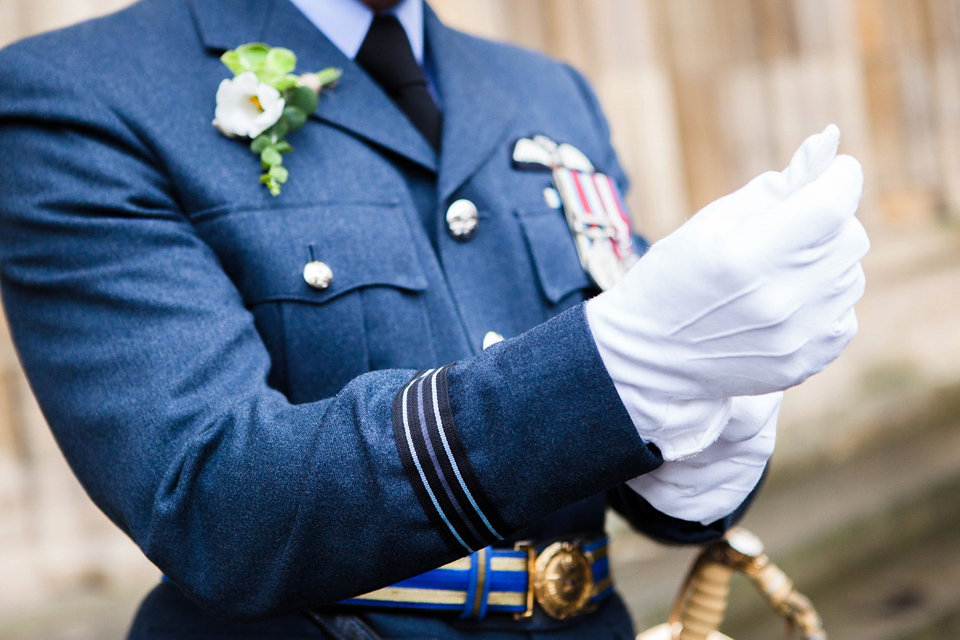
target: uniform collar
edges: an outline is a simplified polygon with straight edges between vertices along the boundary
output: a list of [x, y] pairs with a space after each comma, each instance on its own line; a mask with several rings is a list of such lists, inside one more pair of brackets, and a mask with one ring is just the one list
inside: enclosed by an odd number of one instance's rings
[[[375, 13], [359, 0], [290, 0], [347, 58], [354, 59], [365, 37]], [[385, 12], [395, 15], [405, 30], [415, 58], [419, 64], [423, 64], [424, 52], [423, 0], [404, 0], [395, 7]]]
[[[328, 40], [347, 58], [354, 59], [372, 20], [373, 12], [356, 0], [189, 0], [202, 41], [207, 49], [224, 51], [245, 43], [262, 39], [272, 20], [289, 16], [289, 4], [296, 6], [301, 16], [295, 21], [301, 23], [304, 17], [325, 35]], [[424, 24], [425, 10], [423, 0], [405, 0], [389, 12], [395, 14], [406, 32], [417, 61], [422, 64], [424, 56]], [[282, 45], [267, 41], [273, 46]], [[342, 30], [343, 36], [337, 34]]]

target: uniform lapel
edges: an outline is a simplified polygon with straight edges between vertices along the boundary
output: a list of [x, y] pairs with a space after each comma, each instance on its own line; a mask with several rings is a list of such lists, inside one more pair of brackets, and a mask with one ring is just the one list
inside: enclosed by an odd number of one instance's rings
[[187, 0], [193, 12], [202, 42], [207, 49], [213, 52], [221, 52], [245, 43], [261, 40], [263, 34], [264, 18], [272, 9], [275, 0]]
[[438, 195], [442, 203], [480, 168], [485, 161], [505, 142], [516, 114], [516, 105], [512, 97], [497, 84], [494, 71], [475, 53], [468, 37], [444, 26], [430, 8], [425, 5], [424, 14], [427, 47], [435, 70], [438, 87], [443, 103], [443, 134], [438, 187]]
[[325, 93], [314, 117], [405, 157], [432, 171], [437, 171], [437, 155], [419, 132], [368, 75], [353, 62], [347, 58], [288, 0], [190, 0], [205, 47], [212, 51], [223, 51], [247, 42], [261, 41], [273, 46], [281, 46], [291, 49], [298, 56], [297, 71], [315, 71], [331, 66], [343, 69], [343, 75], [335, 88]]

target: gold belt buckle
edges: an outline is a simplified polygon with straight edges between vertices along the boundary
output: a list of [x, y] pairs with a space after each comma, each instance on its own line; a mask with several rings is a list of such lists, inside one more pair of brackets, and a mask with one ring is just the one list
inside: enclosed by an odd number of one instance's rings
[[562, 620], [593, 610], [595, 607], [589, 604], [594, 590], [594, 581], [591, 563], [583, 552], [580, 541], [569, 542], [561, 541], [549, 545], [538, 556], [535, 548], [528, 543], [518, 543], [515, 548], [526, 552], [528, 580], [525, 611], [514, 616], [518, 620], [532, 617], [534, 599], [551, 618]]

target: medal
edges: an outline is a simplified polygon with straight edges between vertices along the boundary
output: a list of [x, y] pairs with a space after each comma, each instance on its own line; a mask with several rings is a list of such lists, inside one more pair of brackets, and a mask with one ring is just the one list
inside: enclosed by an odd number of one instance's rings
[[609, 289], [638, 261], [640, 256], [634, 245], [630, 219], [618, 186], [612, 178], [596, 171], [589, 159], [578, 149], [567, 143], [558, 144], [543, 135], [518, 140], [514, 147], [513, 160], [515, 168], [530, 170], [548, 170], [552, 172], [554, 185], [574, 240], [582, 267], [601, 290]]

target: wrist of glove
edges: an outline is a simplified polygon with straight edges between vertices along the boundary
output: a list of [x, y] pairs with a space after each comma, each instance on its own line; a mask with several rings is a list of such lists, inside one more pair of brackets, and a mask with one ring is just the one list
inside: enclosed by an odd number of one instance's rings
[[729, 421], [732, 400], [728, 398], [689, 398], [665, 397], [654, 389], [643, 385], [615, 385], [622, 401], [639, 433], [644, 440], [655, 445], [665, 460], [674, 460], [700, 452], [717, 440]]
[[764, 173], [740, 190], [707, 206], [671, 235], [659, 241], [615, 286], [586, 303], [586, 316], [601, 357], [641, 437], [659, 447], [668, 462], [701, 451], [718, 437], [731, 413], [728, 398], [769, 394], [800, 383], [837, 357], [858, 330], [853, 306], [863, 294], [865, 283], [860, 261], [870, 247], [865, 231], [854, 215], [862, 193], [862, 169], [854, 158], [836, 155], [840, 132], [833, 126], [803, 142], [785, 171]]
[[755, 488], [774, 449], [777, 419], [783, 393], [778, 392], [769, 395], [732, 398], [728, 422], [717, 440], [693, 457], [665, 462], [658, 469], [629, 481], [628, 486], [661, 512], [676, 518], [708, 525], [733, 512]]

